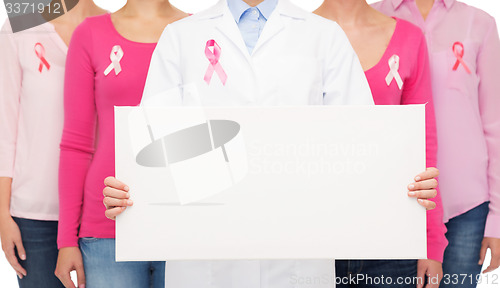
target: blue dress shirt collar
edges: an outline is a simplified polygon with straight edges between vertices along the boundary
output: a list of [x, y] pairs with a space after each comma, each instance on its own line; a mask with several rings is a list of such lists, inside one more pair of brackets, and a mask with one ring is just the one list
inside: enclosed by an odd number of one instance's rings
[[[252, 7], [250, 6], [242, 0], [227, 0], [228, 6], [236, 22], [239, 23], [241, 17], [245, 11]], [[265, 19], [269, 19], [269, 18], [276, 7], [278, 3], [278, 0], [265, 0], [256, 7], [260, 12]]]

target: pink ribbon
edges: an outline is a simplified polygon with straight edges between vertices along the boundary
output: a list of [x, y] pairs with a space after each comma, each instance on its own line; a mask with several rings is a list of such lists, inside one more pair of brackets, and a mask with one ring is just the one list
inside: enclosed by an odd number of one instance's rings
[[[227, 80], [227, 75], [219, 62], [220, 57], [221, 53], [221, 49], [219, 45], [213, 40], [209, 40], [206, 45], [205, 54], [210, 63], [205, 75], [204, 79], [209, 85], [215, 71], [220, 79], [223, 85], [225, 85]], [[213, 47], [213, 52], [209, 49]]]
[[122, 70], [122, 68], [120, 62], [124, 55], [124, 53], [120, 45], [115, 45], [112, 49], [110, 55], [110, 59], [111, 63], [106, 69], [104, 72], [105, 77], [106, 76], [114, 70], [115, 71], [115, 75], [118, 75]]
[[453, 51], [457, 59], [457, 60], [453, 68], [453, 71], [456, 71], [461, 63], [463, 67], [464, 67], [468, 74], [472, 74], [470, 70], [463, 59], [464, 53], [464, 47], [462, 43], [460, 42], [455, 42], [453, 46]]
[[46, 59], [45, 56], [45, 50], [44, 46], [40, 43], [36, 43], [34, 48], [36, 55], [40, 60], [39, 69], [38, 69], [40, 73], [42, 72], [43, 68], [43, 66], [46, 66], [48, 71], [49, 69], [50, 71], [50, 65]]
[[390, 70], [388, 74], [385, 79], [388, 87], [392, 83], [393, 79], [395, 80], [400, 90], [401, 90], [404, 84], [404, 83], [399, 73], [400, 61], [400, 59], [398, 55], [394, 55], [389, 58], [388, 63]]

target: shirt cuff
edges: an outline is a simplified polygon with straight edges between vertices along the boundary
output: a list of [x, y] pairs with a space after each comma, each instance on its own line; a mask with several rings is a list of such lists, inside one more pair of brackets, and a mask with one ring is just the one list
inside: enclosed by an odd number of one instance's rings
[[78, 242], [78, 237], [73, 237], [69, 238], [69, 237], [66, 239], [62, 239], [58, 240], [58, 249], [70, 247], [79, 247]]
[[0, 177], [13, 178], [13, 174], [14, 174], [12, 170], [0, 170]]
[[500, 238], [500, 215], [495, 215], [490, 212], [488, 215], [485, 228], [485, 232], [484, 237], [495, 238]]
[[442, 240], [434, 238], [435, 239], [428, 239], [427, 248], [427, 255], [428, 259], [437, 261], [441, 263], [443, 263], [444, 252], [446, 248], [448, 243], [447, 243], [446, 239]]

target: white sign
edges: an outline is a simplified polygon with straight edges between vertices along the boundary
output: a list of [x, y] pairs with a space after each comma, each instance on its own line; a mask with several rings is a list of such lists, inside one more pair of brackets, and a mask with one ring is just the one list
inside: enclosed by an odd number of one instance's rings
[[116, 177], [129, 185], [134, 204], [118, 217], [116, 227], [118, 261], [160, 260], [253, 259], [413, 259], [426, 257], [426, 211], [415, 200], [407, 196], [407, 186], [417, 174], [425, 170], [425, 107], [421, 105], [409, 106], [348, 106], [193, 108], [184, 107], [164, 108], [115, 107], [116, 142]]

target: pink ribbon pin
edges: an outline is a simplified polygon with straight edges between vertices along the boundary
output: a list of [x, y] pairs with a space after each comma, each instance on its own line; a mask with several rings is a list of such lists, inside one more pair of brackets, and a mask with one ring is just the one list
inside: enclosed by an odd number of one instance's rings
[[389, 72], [385, 79], [388, 86], [392, 83], [393, 79], [395, 80], [400, 90], [402, 89], [404, 83], [399, 73], [400, 59], [398, 55], [394, 55], [389, 58], [389, 59], [388, 63], [390, 71]]
[[115, 71], [115, 75], [118, 75], [122, 70], [122, 68], [120, 62], [124, 55], [124, 53], [120, 45], [115, 45], [112, 49], [110, 55], [111, 64], [108, 66], [104, 72], [105, 77], [106, 76], [114, 70]]
[[[220, 79], [223, 85], [225, 85], [227, 80], [227, 75], [219, 62], [220, 57], [221, 53], [221, 49], [219, 45], [213, 40], [209, 40], [206, 45], [205, 54], [210, 63], [205, 75], [204, 79], [209, 85], [215, 71]], [[213, 47], [213, 52], [209, 49]]]
[[41, 74], [44, 65], [47, 69], [48, 70], [50, 70], [50, 65], [46, 59], [45, 56], [45, 50], [44, 46], [40, 43], [36, 43], [34, 47], [35, 52], [37, 57], [40, 59], [39, 69], [38, 69]]
[[464, 67], [468, 74], [472, 74], [470, 70], [463, 59], [464, 53], [464, 47], [462, 43], [460, 42], [455, 42], [453, 46], [453, 51], [457, 59], [457, 60], [453, 68], [453, 71], [456, 71], [461, 63], [463, 67]]

